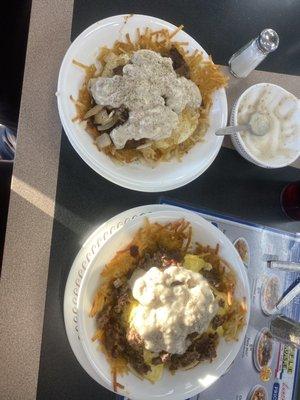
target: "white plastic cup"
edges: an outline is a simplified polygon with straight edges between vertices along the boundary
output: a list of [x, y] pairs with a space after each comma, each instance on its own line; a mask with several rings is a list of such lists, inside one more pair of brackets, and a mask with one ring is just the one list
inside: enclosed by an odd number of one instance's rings
[[[234, 146], [238, 153], [247, 160], [260, 167], [272, 169], [285, 167], [291, 164], [297, 160], [300, 155], [300, 149], [295, 157], [288, 159], [284, 162], [273, 165], [271, 163], [265, 162], [253, 155], [245, 144], [239, 132], [231, 135], [231, 139]], [[282, 92], [282, 94], [292, 96], [294, 97], [296, 101], [299, 101], [295, 96], [281, 87], [277, 85], [266, 83], [260, 83], [251, 86], [243, 92], [239, 98], [235, 102], [232, 109], [230, 120], [230, 125], [238, 125], [238, 112], [241, 101], [249, 91], [261, 89], [263, 87], [267, 86], [271, 86]], [[299, 119], [300, 117], [300, 110], [299, 112]]]

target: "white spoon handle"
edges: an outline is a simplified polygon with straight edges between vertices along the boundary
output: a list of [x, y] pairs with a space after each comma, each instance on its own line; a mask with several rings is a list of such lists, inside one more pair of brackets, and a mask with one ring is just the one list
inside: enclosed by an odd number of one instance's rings
[[277, 303], [276, 307], [279, 311], [290, 303], [294, 298], [300, 294], [300, 283], [299, 283], [291, 290]]
[[234, 134], [242, 130], [247, 130], [248, 132], [251, 128], [249, 124], [247, 124], [245, 125], [227, 126], [227, 127], [220, 129], [218, 129], [215, 133], [215, 135], [219, 136], [230, 135]]

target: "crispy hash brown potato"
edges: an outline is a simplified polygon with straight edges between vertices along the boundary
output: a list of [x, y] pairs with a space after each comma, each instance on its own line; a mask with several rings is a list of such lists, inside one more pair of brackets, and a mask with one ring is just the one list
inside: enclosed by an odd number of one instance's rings
[[[158, 161], [168, 161], [174, 157], [179, 160], [198, 142], [203, 141], [209, 125], [209, 113], [212, 103], [212, 95], [216, 90], [226, 86], [228, 79], [213, 62], [211, 58], [207, 59], [197, 50], [191, 54], [186, 50], [187, 42], [179, 42], [174, 40], [175, 35], [182, 29], [181, 25], [176, 31], [172, 32], [166, 29], [156, 31], [146, 28], [143, 33], [137, 28], [137, 39], [133, 41], [127, 33], [125, 41], [116, 41], [112, 48], [102, 47], [95, 64], [87, 66], [73, 59], [73, 63], [84, 70], [85, 78], [76, 100], [71, 97], [75, 104], [77, 113], [73, 121], [78, 121], [94, 140], [99, 149], [116, 161], [123, 163], [128, 163], [138, 160], [154, 166]], [[113, 115], [114, 110], [109, 110], [104, 116], [108, 122], [106, 130], [98, 131], [95, 121], [103, 118], [89, 91], [89, 85], [90, 79], [100, 77], [109, 77], [122, 74], [122, 68], [129, 60], [134, 51], [148, 49], [159, 53], [164, 56], [172, 58], [174, 69], [178, 76], [184, 76], [193, 81], [199, 87], [202, 97], [202, 104], [199, 110], [187, 108], [179, 115], [179, 124], [168, 139], [157, 141], [153, 140], [148, 147], [143, 140], [129, 140], [124, 149], [117, 149], [110, 141], [108, 136], [112, 129], [114, 123], [122, 124], [128, 117], [127, 110], [116, 110], [117, 115]]]
[[[140, 377], [145, 378], [154, 383], [161, 377], [164, 368], [168, 369], [173, 373], [179, 369], [189, 369], [204, 361], [212, 361], [217, 355], [217, 347], [221, 336], [227, 341], [238, 340], [239, 334], [245, 324], [246, 316], [246, 308], [245, 299], [236, 299], [235, 294], [236, 280], [235, 275], [231, 268], [219, 255], [219, 245], [213, 248], [199, 244], [192, 246], [191, 242], [192, 234], [192, 228], [189, 222], [181, 220], [166, 224], [150, 223], [146, 218], [144, 225], [138, 230], [129, 246], [117, 252], [113, 258], [105, 267], [101, 273], [101, 284], [94, 298], [90, 314], [97, 322], [97, 329], [92, 341], [98, 341], [111, 366], [114, 390], [121, 386], [117, 381], [117, 376], [125, 374], [131, 371]], [[154, 265], [162, 270], [175, 263], [179, 263], [183, 267], [200, 274], [207, 280], [212, 290], [218, 305], [218, 311], [211, 321], [208, 330], [200, 335], [196, 332], [191, 334], [187, 337], [189, 345], [184, 354], [172, 354], [165, 352], [153, 353], [143, 347], [143, 340], [130, 324], [134, 310], [138, 303], [133, 297], [129, 285], [129, 281], [134, 271], [139, 268], [146, 271]]]

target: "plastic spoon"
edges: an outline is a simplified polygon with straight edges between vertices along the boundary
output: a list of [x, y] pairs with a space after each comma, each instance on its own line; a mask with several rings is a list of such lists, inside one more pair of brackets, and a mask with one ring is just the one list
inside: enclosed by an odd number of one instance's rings
[[267, 133], [270, 128], [270, 122], [269, 118], [265, 115], [260, 113], [254, 113], [251, 117], [249, 123], [249, 124], [230, 126], [220, 129], [215, 132], [215, 135], [220, 136], [227, 135], [231, 135], [237, 133], [241, 131], [247, 131], [247, 132], [256, 136], [263, 136]]

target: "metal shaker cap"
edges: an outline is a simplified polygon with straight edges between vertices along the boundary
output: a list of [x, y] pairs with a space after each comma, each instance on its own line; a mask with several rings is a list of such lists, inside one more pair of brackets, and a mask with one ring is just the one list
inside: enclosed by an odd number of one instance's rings
[[262, 51], [266, 53], [272, 52], [273, 51], [277, 49], [279, 44], [279, 37], [277, 33], [272, 29], [265, 29], [260, 33], [259, 38], [259, 45]]

